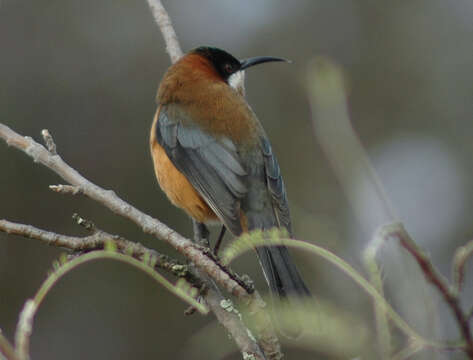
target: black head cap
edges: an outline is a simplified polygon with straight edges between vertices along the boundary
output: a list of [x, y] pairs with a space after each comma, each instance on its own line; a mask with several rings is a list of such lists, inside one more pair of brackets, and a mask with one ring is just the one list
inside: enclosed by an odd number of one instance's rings
[[245, 59], [241, 61], [237, 59], [225, 51], [214, 47], [203, 46], [190, 51], [198, 54], [209, 60], [223, 79], [226, 82], [231, 75], [239, 71], [261, 63], [273, 61], [288, 61], [284, 59], [273, 57], [257, 57]]
[[191, 51], [204, 57], [210, 61], [213, 65], [221, 77], [226, 81], [234, 73], [240, 70], [241, 66], [240, 61], [234, 57], [230, 54], [223, 50], [213, 47], [202, 46]]

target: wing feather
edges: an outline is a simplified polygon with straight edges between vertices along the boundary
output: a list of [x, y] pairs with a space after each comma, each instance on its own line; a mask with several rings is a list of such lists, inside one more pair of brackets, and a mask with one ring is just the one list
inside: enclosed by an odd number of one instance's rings
[[238, 234], [242, 232], [240, 221], [240, 199], [244, 197], [248, 191], [244, 181], [246, 173], [240, 162], [236, 148], [232, 141], [228, 138], [218, 139], [208, 134], [189, 120], [189, 116], [176, 105], [162, 106], [160, 111], [156, 128], [156, 138], [158, 142], [164, 149], [169, 158], [176, 168], [183, 173], [216, 214], [233, 234]]
[[280, 226], [284, 226], [288, 230], [289, 234], [292, 234], [291, 222], [289, 208], [285, 186], [281, 173], [279, 165], [267, 138], [263, 137], [261, 140], [261, 146], [264, 158], [265, 170], [267, 186], [271, 195], [274, 211]]

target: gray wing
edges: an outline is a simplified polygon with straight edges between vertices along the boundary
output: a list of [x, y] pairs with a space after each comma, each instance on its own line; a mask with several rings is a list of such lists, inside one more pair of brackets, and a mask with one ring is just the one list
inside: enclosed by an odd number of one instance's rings
[[284, 181], [283, 181], [279, 165], [275, 156], [272, 151], [271, 145], [266, 137], [261, 137], [261, 146], [264, 158], [266, 181], [272, 199], [274, 212], [277, 218], [279, 225], [286, 228], [290, 235], [292, 235], [292, 229], [289, 208], [285, 187]]
[[193, 125], [186, 113], [176, 105], [161, 106], [156, 129], [156, 138], [175, 167], [186, 176], [189, 181], [231, 232], [238, 235], [242, 232], [240, 220], [240, 200], [248, 192], [244, 182], [246, 172], [240, 163], [237, 151], [233, 142], [227, 138], [217, 139], [209, 135], [197, 126]]

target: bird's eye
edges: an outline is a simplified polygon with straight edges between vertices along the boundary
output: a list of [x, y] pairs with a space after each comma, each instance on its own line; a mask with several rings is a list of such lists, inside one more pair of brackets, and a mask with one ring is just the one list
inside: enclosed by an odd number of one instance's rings
[[224, 66], [224, 68], [225, 72], [229, 74], [233, 72], [233, 68], [232, 64], [228, 63], [227, 62]]

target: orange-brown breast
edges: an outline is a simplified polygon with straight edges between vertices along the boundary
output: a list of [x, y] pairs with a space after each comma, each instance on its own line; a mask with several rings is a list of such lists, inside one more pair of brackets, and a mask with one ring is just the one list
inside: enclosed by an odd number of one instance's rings
[[160, 186], [172, 203], [176, 206], [181, 208], [198, 221], [204, 223], [211, 221], [218, 220], [218, 218], [198, 193], [187, 179], [173, 164], [163, 149], [156, 140], [155, 130], [160, 108], [158, 108], [152, 124], [150, 139], [150, 145], [154, 166], [156, 176]]

